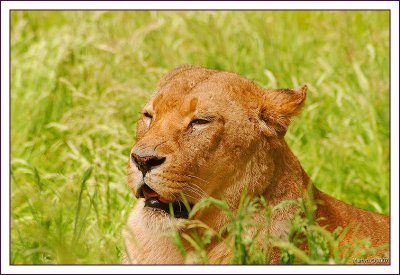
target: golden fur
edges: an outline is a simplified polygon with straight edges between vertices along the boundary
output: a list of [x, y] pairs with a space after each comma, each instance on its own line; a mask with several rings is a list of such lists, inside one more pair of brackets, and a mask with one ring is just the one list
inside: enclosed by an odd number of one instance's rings
[[[129, 184], [138, 197], [138, 188], [144, 182], [164, 198], [174, 200], [182, 191], [193, 204], [205, 196], [226, 200], [232, 210], [237, 209], [242, 191], [247, 188], [249, 196], [264, 196], [270, 204], [275, 205], [283, 200], [300, 198], [310, 182], [308, 177], [283, 139], [291, 118], [299, 111], [306, 97], [306, 85], [296, 89], [265, 90], [247, 79], [236, 74], [186, 65], [173, 70], [163, 77], [158, 84], [155, 95], [145, 107], [137, 126], [137, 142], [131, 151], [146, 154], [156, 154], [166, 157], [165, 163], [147, 173], [144, 180], [142, 174], [130, 160], [128, 170]], [[144, 206], [144, 199], [139, 199], [129, 218], [125, 232], [127, 252], [123, 263], [156, 264], [181, 264], [185, 261], [166, 233], [170, 227], [178, 227], [180, 220], [172, 218], [167, 214]], [[317, 216], [323, 225], [332, 231], [337, 227], [353, 226], [358, 229], [350, 232], [343, 243], [357, 239], [370, 238], [373, 245], [377, 246], [389, 243], [389, 217], [356, 208], [339, 201], [314, 188], [315, 199], [318, 203]], [[290, 207], [274, 212], [270, 226], [264, 229], [276, 236], [286, 239], [289, 223], [294, 214]], [[215, 207], [197, 214], [196, 218], [216, 229], [225, 224], [227, 218]], [[209, 247], [209, 263], [225, 263], [231, 253], [225, 246], [215, 243]], [[212, 121], [206, 124], [191, 125], [191, 120], [205, 118]], [[274, 250], [271, 261], [277, 264], [280, 255]], [[263, 216], [255, 217], [256, 222], [263, 223]]]

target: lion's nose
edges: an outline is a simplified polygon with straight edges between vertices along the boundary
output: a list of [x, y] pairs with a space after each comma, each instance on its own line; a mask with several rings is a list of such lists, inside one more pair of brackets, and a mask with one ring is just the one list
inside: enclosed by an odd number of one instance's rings
[[149, 171], [154, 168], [160, 165], [164, 162], [166, 158], [165, 157], [153, 156], [154, 155], [146, 156], [142, 156], [138, 154], [134, 153], [131, 153], [131, 157], [132, 161], [143, 174], [144, 175]]

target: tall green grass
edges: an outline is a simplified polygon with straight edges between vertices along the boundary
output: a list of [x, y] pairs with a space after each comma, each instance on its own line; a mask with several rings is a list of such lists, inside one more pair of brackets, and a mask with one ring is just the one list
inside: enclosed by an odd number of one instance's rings
[[388, 215], [389, 204], [389, 13], [384, 11], [367, 12], [243, 11], [118, 12], [42, 11], [11, 11], [11, 263], [119, 263], [123, 246], [121, 232], [129, 212], [135, 201], [126, 183], [126, 168], [130, 147], [135, 143], [135, 124], [141, 107], [151, 95], [157, 81], [164, 73], [176, 66], [189, 63], [212, 68], [237, 72], [266, 87], [294, 87], [306, 82], [310, 88], [306, 105], [302, 113], [294, 122], [287, 135], [288, 142], [317, 187], [336, 197], [356, 206]]
[[[195, 205], [189, 214], [192, 218], [198, 211], [211, 205], [223, 211], [229, 221], [217, 231], [209, 227], [200, 221], [191, 219], [182, 222], [179, 233], [173, 229], [168, 233], [181, 253], [185, 263], [196, 264], [210, 264], [207, 249], [214, 241], [232, 253], [226, 261], [231, 264], [277, 264], [272, 258], [273, 249], [279, 248], [280, 252], [279, 264], [346, 264], [351, 263], [353, 259], [363, 259], [369, 255], [373, 255], [377, 253], [383, 253], [387, 256], [387, 244], [380, 247], [372, 247], [369, 239], [361, 239], [348, 244], [340, 245], [349, 232], [350, 227], [343, 228], [339, 227], [332, 232], [327, 231], [324, 227], [319, 226], [315, 217], [316, 205], [312, 197], [311, 188], [306, 197], [293, 200], [286, 200], [272, 207], [262, 197], [250, 198], [246, 196], [246, 190], [242, 193], [239, 206], [236, 212], [231, 211], [227, 202], [209, 198], [205, 198]], [[289, 207], [296, 212], [288, 229], [288, 239], [284, 240], [272, 235], [265, 229], [270, 221], [274, 212], [280, 209]], [[255, 222], [254, 216], [265, 218], [265, 223]], [[225, 263], [226, 259], [221, 259], [221, 263]]]

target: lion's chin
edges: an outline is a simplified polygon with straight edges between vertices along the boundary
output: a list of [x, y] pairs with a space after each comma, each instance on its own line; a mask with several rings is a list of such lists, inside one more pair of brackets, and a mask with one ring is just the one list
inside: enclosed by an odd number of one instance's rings
[[154, 230], [157, 232], [161, 231], [165, 232], [168, 230], [174, 230], [179, 229], [184, 223], [185, 219], [174, 218], [168, 213], [163, 210], [155, 208], [147, 207], [143, 199], [140, 199], [140, 205], [139, 205], [142, 218], [142, 222], [144, 222], [146, 227], [147, 228], [152, 231]]
[[165, 219], [174, 220], [174, 219], [170, 214], [163, 210], [156, 208], [152, 208], [145, 205], [146, 202], [144, 202], [143, 210], [142, 210], [145, 217], [153, 219], [158, 219], [163, 220]]

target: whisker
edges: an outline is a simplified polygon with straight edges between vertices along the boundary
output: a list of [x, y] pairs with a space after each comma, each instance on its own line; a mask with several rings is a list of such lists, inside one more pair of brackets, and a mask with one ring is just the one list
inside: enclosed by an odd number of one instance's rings
[[206, 183], [208, 183], [210, 182], [197, 176], [192, 175], [188, 174], [184, 174], [177, 172], [173, 170], [167, 170], [166, 172], [176, 175], [181, 176], [197, 179], [202, 181]]
[[180, 213], [182, 210], [179, 199], [177, 197], [175, 194], [172, 195], [174, 199], [174, 201], [178, 202], [179, 208]]
[[[173, 171], [169, 171], [169, 173], [174, 174], [180, 176], [188, 177], [193, 179], [197, 179], [206, 183], [208, 183], [210, 182], [197, 176], [192, 175], [188, 174], [183, 174], [177, 173]], [[190, 182], [186, 182], [190, 185], [197, 189], [197, 190], [205, 195], [205, 197], [208, 197], [207, 191], [206, 193], [202, 188], [195, 184]]]
[[209, 183], [209, 181], [208, 181], [196, 176], [187, 174], [185, 174], [183, 175], [191, 178], [193, 178], [198, 179], [206, 183]]
[[197, 197], [201, 199], [204, 198], [204, 195], [203, 195], [197, 191], [193, 189], [189, 189], [191, 188], [188, 186], [184, 188], [189, 192], [193, 193], [194, 195], [199, 196]]
[[198, 196], [199, 196], [200, 199], [205, 198], [210, 196], [199, 187], [191, 183], [188, 184], [190, 185], [185, 186], [186, 189], [192, 192]]
[[188, 184], [193, 188], [197, 190], [203, 194], [207, 197], [209, 196], [207, 192], [206, 192], [199, 186], [193, 183], [189, 182]]
[[191, 195], [185, 193], [184, 196], [190, 198], [194, 200], [198, 200], [200, 198], [197, 198]]
[[181, 213], [182, 209], [181, 205], [180, 200], [176, 200], [178, 201], [179, 209], [179, 210]]
[[185, 188], [189, 188], [194, 191], [195, 191], [200, 194], [204, 195], [205, 193], [198, 187], [192, 183], [189, 182], [188, 185], [185, 186]]
[[183, 198], [184, 197], [188, 197], [194, 199], [198, 199], [196, 198], [191, 195], [184, 192], [180, 192], [183, 193], [183, 196], [181, 195], [182, 200]]

